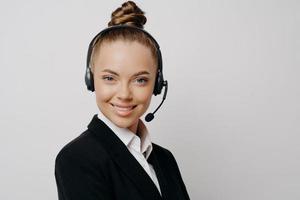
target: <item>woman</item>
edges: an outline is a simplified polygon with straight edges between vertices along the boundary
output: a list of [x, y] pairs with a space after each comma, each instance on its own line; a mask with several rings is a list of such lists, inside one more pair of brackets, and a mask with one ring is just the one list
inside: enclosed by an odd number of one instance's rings
[[[86, 82], [88, 89], [95, 92], [97, 105], [99, 109], [99, 113], [93, 117], [86, 131], [65, 146], [56, 157], [55, 174], [58, 191], [59, 200], [157, 200], [161, 199], [180, 200], [190, 199], [187, 192], [174, 157], [170, 151], [151, 142], [148, 131], [140, 118], [146, 111], [150, 103], [152, 95], [160, 94], [163, 87], [167, 85], [162, 76], [162, 62], [159, 47], [154, 38], [142, 28], [147, 20], [142, 10], [132, 1], [128, 1], [112, 13], [112, 20], [108, 23], [109, 28], [102, 30], [90, 43], [87, 61]], [[149, 122], [153, 117], [151, 113], [147, 118]]]

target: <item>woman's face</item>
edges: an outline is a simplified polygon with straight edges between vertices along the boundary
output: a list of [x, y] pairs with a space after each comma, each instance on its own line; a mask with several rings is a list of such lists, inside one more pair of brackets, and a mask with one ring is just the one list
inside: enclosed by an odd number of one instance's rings
[[128, 41], [119, 40], [111, 42], [103, 42], [94, 60], [94, 82], [97, 106], [107, 118], [120, 128], [127, 128], [136, 133], [139, 118], [145, 113], [150, 103], [154, 87], [157, 68], [150, 49], [144, 45], [134, 41]]

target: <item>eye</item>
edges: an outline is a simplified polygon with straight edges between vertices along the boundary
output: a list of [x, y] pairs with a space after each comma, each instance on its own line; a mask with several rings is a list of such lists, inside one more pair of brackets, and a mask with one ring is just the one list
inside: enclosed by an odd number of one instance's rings
[[138, 83], [140, 85], [144, 85], [148, 82], [148, 78], [142, 77], [137, 78], [135, 79], [136, 83]]
[[109, 81], [110, 82], [114, 80], [115, 79], [111, 76], [106, 75], [101, 78], [105, 81]]

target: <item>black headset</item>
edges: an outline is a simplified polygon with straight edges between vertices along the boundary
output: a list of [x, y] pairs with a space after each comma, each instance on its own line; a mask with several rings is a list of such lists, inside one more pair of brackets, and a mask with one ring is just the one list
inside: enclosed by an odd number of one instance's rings
[[163, 71], [162, 61], [162, 57], [159, 45], [157, 41], [152, 37], [150, 33], [149, 33], [143, 29], [137, 27], [126, 25], [116, 25], [107, 28], [98, 33], [92, 40], [89, 45], [87, 55], [86, 69], [85, 78], [85, 82], [88, 90], [92, 91], [93, 93], [94, 89], [94, 83], [93, 74], [91, 70], [91, 66], [90, 63], [93, 50], [94, 47], [98, 40], [106, 33], [112, 30], [121, 29], [133, 29], [138, 30], [142, 32], [148, 36], [155, 45], [157, 54], [157, 58], [158, 64], [157, 62], [158, 68], [153, 93], [156, 97], [156, 95], [161, 94], [162, 88], [167, 85], [167, 81], [164, 81], [163, 74], [162, 69]]

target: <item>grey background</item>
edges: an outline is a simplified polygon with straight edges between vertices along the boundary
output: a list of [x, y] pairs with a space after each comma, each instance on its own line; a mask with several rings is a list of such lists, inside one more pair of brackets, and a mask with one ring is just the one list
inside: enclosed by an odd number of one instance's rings
[[[163, 52], [165, 78], [169, 80], [170, 87], [167, 100], [153, 122], [148, 125], [152, 135], [153, 141], [171, 150], [176, 157], [191, 198], [210, 200], [280, 200], [284, 199], [295, 200], [300, 199], [300, 90], [299, 86], [300, 42], [300, 4], [298, 0], [217, 0], [163, 1], [135, 1], [146, 13], [148, 20], [145, 28], [159, 41]], [[65, 144], [85, 130], [93, 114], [97, 112], [94, 95], [87, 91], [83, 82], [87, 45], [94, 35], [106, 26], [112, 11], [124, 1], [49, 0], [5, 1], [1, 0], [0, 9], [0, 86], [1, 92], [0, 115], [1, 131], [0, 148], [0, 199], [6, 200], [27, 199], [57, 199], [54, 171], [54, 160], [57, 153]], [[161, 97], [154, 97], [150, 111], [157, 106]]]

